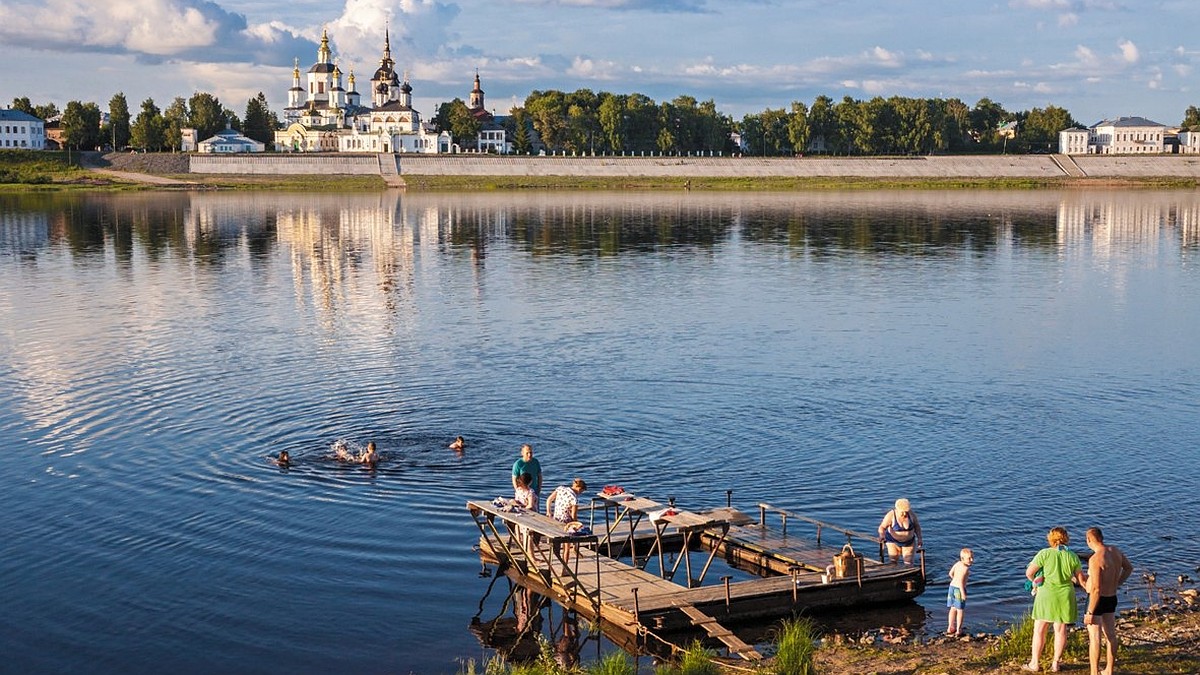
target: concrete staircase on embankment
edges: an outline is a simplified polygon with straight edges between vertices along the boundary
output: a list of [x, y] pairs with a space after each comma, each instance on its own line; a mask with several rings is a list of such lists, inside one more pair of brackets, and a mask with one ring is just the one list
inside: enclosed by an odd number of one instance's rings
[[1055, 154], [1050, 157], [1067, 176], [1074, 178], [1084, 178], [1088, 176], [1069, 155], [1063, 154]]
[[380, 174], [388, 187], [406, 187], [404, 179], [400, 176], [399, 169], [399, 159], [397, 155], [393, 154], [379, 154], [378, 159]]

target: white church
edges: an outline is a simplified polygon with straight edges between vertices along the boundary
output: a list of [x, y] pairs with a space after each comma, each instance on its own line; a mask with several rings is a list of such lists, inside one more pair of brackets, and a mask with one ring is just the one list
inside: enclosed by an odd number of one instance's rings
[[293, 71], [293, 83], [288, 92], [288, 105], [284, 110], [285, 129], [275, 132], [275, 149], [286, 152], [430, 153], [449, 153], [452, 142], [449, 132], [438, 132], [432, 125], [422, 122], [420, 113], [412, 108], [412, 89], [406, 74], [403, 80], [397, 76], [390, 49], [390, 37], [385, 29], [385, 41], [382, 58], [370, 82], [370, 95], [366, 106], [357, 91], [353, 70], [348, 75], [348, 90], [342, 87], [342, 71], [332, 58], [327, 32], [323, 31], [316, 62], [310, 67], [302, 84], [298, 60]]

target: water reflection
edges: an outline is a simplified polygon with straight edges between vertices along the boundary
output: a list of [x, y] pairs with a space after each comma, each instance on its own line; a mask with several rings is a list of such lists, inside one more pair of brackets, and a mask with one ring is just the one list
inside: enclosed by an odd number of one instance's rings
[[135, 195], [6, 195], [0, 198], [0, 249], [11, 255], [31, 255], [52, 246], [65, 245], [80, 259], [107, 252], [126, 262], [137, 249], [152, 260], [172, 248], [199, 262], [222, 264], [229, 250], [245, 246], [252, 258], [262, 257], [280, 245], [289, 245], [321, 286], [334, 285], [369, 254], [383, 289], [398, 285], [417, 251], [461, 251], [481, 265], [492, 246], [516, 247], [533, 255], [603, 256], [680, 249], [709, 249], [729, 241], [784, 244], [807, 253], [888, 252], [917, 255], [1017, 246], [1053, 249], [1080, 243], [1114, 252], [1158, 242], [1165, 231], [1182, 248], [1200, 244], [1200, 196], [1193, 192], [833, 192], [781, 194], [685, 194], [540, 193], [497, 195], [406, 194], [394, 191], [351, 195], [298, 195], [287, 193], [143, 193]]

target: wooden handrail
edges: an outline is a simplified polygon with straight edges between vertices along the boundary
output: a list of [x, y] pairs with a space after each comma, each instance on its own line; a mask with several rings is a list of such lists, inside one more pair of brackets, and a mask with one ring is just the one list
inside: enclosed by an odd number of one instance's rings
[[855, 538], [876, 543], [879, 548], [879, 560], [884, 560], [885, 548], [883, 539], [874, 534], [869, 534], [845, 528], [810, 517], [783, 509], [764, 502], [759, 502], [758, 506], [760, 513], [759, 525], [765, 526], [766, 514], [770, 512], [780, 515], [783, 522], [784, 534], [786, 534], [787, 522], [789, 518], [798, 519], [816, 525], [817, 529], [816, 541], [819, 546], [821, 542], [822, 530], [828, 528], [846, 535], [846, 543], [850, 543]]

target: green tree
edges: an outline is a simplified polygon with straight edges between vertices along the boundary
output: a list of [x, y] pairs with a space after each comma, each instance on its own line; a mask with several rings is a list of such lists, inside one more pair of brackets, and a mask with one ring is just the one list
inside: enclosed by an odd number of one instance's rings
[[942, 134], [947, 148], [951, 151], [963, 150], [970, 135], [970, 109], [961, 99], [953, 98], [941, 102], [943, 110], [943, 130]]
[[1200, 131], [1200, 108], [1194, 105], [1187, 107], [1184, 118], [1180, 125], [1182, 129], [1187, 129], [1193, 131]]
[[101, 113], [99, 107], [94, 103], [83, 103], [79, 101], [71, 101], [67, 105], [62, 118], [62, 124], [65, 131], [65, 144], [71, 148], [88, 150], [96, 148], [100, 142], [100, 127]]
[[131, 128], [131, 142], [133, 146], [147, 150], [159, 150], [165, 146], [166, 142], [164, 131], [165, 124], [159, 109], [155, 104], [152, 98], [147, 98], [142, 102], [140, 111]]
[[829, 96], [820, 95], [814, 101], [808, 112], [808, 121], [810, 140], [814, 142], [826, 152], [832, 152], [842, 143], [836, 117], [833, 110], [833, 101]]
[[529, 123], [528, 116], [523, 108], [514, 108], [507, 119], [507, 131], [511, 135], [514, 152], [521, 154], [530, 154], [532, 151], [532, 144], [529, 131]]
[[112, 144], [113, 150], [118, 150], [129, 145], [130, 137], [130, 121], [131, 117], [126, 98], [123, 92], [119, 92], [110, 99], [109, 106], [109, 128], [105, 138]]
[[31, 115], [35, 115], [35, 109], [28, 97], [20, 97], [18, 98], [14, 98], [11, 107], [13, 110], [17, 110]]
[[256, 97], [249, 99], [246, 107], [244, 120], [242, 126], [242, 133], [248, 137], [268, 145], [273, 143], [275, 128], [271, 117], [268, 103], [264, 94], [260, 91]]
[[810, 131], [807, 118], [808, 114], [807, 106], [803, 103], [798, 101], [792, 101], [791, 110], [788, 114], [787, 120], [788, 138], [795, 153], [804, 153], [808, 147]]
[[470, 109], [461, 98], [456, 98], [451, 101], [441, 104], [438, 108], [434, 121], [440, 130], [449, 131], [455, 144], [464, 149], [473, 149], [477, 147], [478, 138], [481, 127], [480, 121], [473, 116]]
[[553, 151], [563, 149], [567, 138], [566, 107], [565, 95], [561, 92], [553, 90], [543, 92], [535, 90], [527, 96], [524, 107], [531, 119], [532, 124], [539, 136], [543, 145], [549, 150]]
[[186, 100], [182, 97], [177, 96], [169, 106], [163, 111], [162, 115], [164, 122], [164, 146], [176, 150], [180, 150], [182, 146], [182, 134], [181, 129], [187, 127], [189, 117]]
[[625, 150], [625, 119], [624, 112], [626, 96], [604, 93], [599, 96], [600, 101], [597, 113], [597, 121], [606, 146], [609, 150], [619, 153]]
[[188, 101], [189, 118], [187, 123], [197, 131], [197, 140], [207, 139], [226, 128], [227, 122], [224, 109], [217, 97], [205, 92], [197, 92]]
[[1024, 140], [1031, 149], [1050, 150], [1057, 146], [1059, 131], [1078, 125], [1066, 109], [1052, 105], [1045, 108], [1033, 108], [1026, 114], [1023, 127]]
[[1002, 123], [1012, 120], [1013, 116], [998, 104], [985, 97], [978, 101], [970, 113], [970, 134], [975, 141], [984, 146], [994, 148], [1000, 146], [998, 128]]
[[47, 103], [47, 104], [35, 106], [33, 115], [43, 120], [48, 120], [59, 115], [60, 111], [54, 103]]

